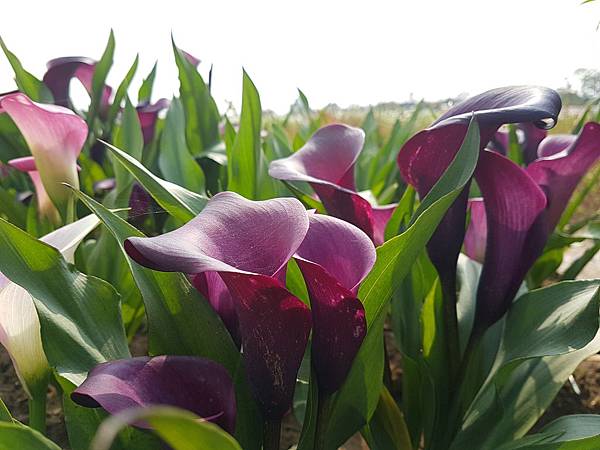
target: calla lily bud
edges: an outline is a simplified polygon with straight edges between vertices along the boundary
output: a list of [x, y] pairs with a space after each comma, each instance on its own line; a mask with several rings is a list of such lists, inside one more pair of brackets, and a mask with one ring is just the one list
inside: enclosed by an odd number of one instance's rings
[[[43, 349], [40, 324], [33, 298], [26, 290], [9, 280], [0, 273], [0, 342], [7, 350], [13, 362], [17, 374], [27, 394], [31, 397], [45, 394], [48, 376], [51, 371]], [[41, 238], [42, 241], [58, 249], [68, 262], [73, 262], [75, 250], [84, 237], [99, 224], [98, 218], [92, 214], [82, 219], [59, 229]]]

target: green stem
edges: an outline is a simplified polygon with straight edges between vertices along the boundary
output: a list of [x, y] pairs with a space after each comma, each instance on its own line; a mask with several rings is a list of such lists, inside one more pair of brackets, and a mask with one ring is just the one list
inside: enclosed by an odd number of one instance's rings
[[445, 334], [446, 348], [448, 360], [448, 365], [450, 386], [452, 391], [458, 379], [461, 362], [461, 356], [459, 340], [459, 332], [456, 306], [457, 304], [456, 285], [456, 281], [453, 274], [453, 279], [441, 280], [443, 309]]
[[29, 414], [29, 426], [35, 430], [39, 431], [40, 433], [44, 434], [46, 430], [46, 395], [45, 391], [37, 395], [28, 401]]
[[331, 395], [319, 392], [317, 411], [317, 419], [313, 450], [325, 450], [326, 446], [327, 428], [331, 412]]
[[279, 450], [280, 446], [281, 419], [277, 420], [266, 420], [264, 425], [263, 440], [263, 450]]

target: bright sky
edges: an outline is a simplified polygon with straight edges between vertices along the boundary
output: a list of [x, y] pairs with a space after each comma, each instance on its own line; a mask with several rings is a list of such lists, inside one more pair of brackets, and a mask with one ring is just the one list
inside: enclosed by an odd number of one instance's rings
[[[306, 93], [313, 108], [336, 102], [340, 106], [374, 104], [385, 101], [405, 101], [411, 96], [433, 100], [463, 93], [474, 94], [493, 87], [512, 84], [538, 84], [558, 88], [580, 67], [600, 69], [600, 2], [580, 6], [581, 0], [471, 0], [267, 1], [195, 1], [161, 0], [43, 1], [9, 0], [3, 6], [2, 37], [26, 68], [41, 78], [47, 60], [59, 56], [83, 56], [100, 58], [111, 26], [116, 34], [115, 64], [109, 77], [110, 84], [117, 85], [138, 52], [141, 56], [141, 63], [133, 85], [136, 89], [157, 58], [159, 62], [155, 96], [169, 96], [178, 90], [178, 80], [170, 43], [171, 30], [178, 46], [202, 59], [201, 72], [205, 75], [213, 62], [213, 92], [221, 108], [228, 100], [240, 105], [243, 65], [259, 89], [263, 106], [284, 113], [295, 98], [297, 86]], [[0, 93], [14, 88], [12, 71], [4, 56], [0, 54]]]

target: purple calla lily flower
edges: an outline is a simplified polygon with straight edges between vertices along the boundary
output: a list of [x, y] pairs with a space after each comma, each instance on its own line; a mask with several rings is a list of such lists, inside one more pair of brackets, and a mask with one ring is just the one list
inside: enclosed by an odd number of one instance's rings
[[160, 98], [157, 102], [142, 104], [136, 107], [138, 117], [141, 126], [144, 144], [145, 145], [149, 144], [154, 137], [156, 124], [160, 111], [169, 107], [170, 101], [164, 98]]
[[[232, 435], [235, 430], [236, 406], [234, 386], [230, 376], [224, 368], [215, 362], [203, 358], [186, 356], [158, 356], [153, 358], [141, 357], [112, 361], [101, 364], [92, 369], [85, 380], [71, 395], [72, 400], [82, 406], [93, 408], [101, 407], [113, 415], [129, 408], [159, 405], [168, 405], [188, 410], [211, 422], [215, 423]], [[150, 428], [148, 423], [138, 422], [133, 425], [143, 428]]]
[[385, 227], [396, 205], [389, 205], [381, 207], [372, 205], [355, 190], [354, 173], [354, 166], [363, 146], [365, 135], [361, 129], [341, 124], [333, 124], [321, 128], [311, 137], [305, 145], [291, 156], [272, 161], [269, 168], [269, 175], [279, 180], [308, 182], [315, 191], [328, 213], [353, 224], [362, 230], [378, 245], [383, 244]]
[[[479, 125], [481, 139], [479, 147], [483, 150], [501, 125], [509, 123], [531, 123], [544, 129], [554, 125], [561, 107], [560, 96], [554, 91], [546, 88], [521, 86], [495, 89], [470, 98], [452, 108], [434, 122], [431, 127], [415, 135], [407, 142], [399, 153], [398, 160], [401, 174], [406, 181], [415, 187], [421, 198], [425, 196], [437, 181], [454, 158], [465, 136], [470, 118], [474, 114]], [[456, 268], [458, 256], [465, 236], [465, 225], [468, 191], [468, 185], [447, 212], [428, 244], [428, 253], [439, 274], [445, 297], [456, 302]], [[480, 181], [482, 170], [477, 170], [476, 175], [479, 184]], [[503, 289], [510, 289], [512, 284], [503, 284]], [[506, 293], [494, 293], [503, 299]], [[486, 299], [479, 300], [485, 303]]]
[[[70, 107], [69, 93], [70, 81], [74, 78], [78, 79], [83, 85], [89, 94], [92, 95], [92, 80], [96, 65], [96, 61], [90, 58], [84, 57], [63, 57], [50, 60], [47, 64], [47, 70], [43, 78], [44, 84], [49, 88], [53, 95], [55, 104], [65, 107]], [[106, 85], [103, 90], [100, 107], [101, 111], [105, 111], [109, 105], [112, 92], [112, 88]]]
[[[549, 136], [541, 142], [538, 151], [542, 156], [527, 167], [523, 169], [543, 191], [547, 200], [547, 205], [538, 224], [540, 228], [536, 234], [535, 240], [539, 241], [538, 248], [528, 259], [537, 259], [548, 237], [552, 233], [568, 203], [570, 198], [578, 183], [585, 174], [600, 158], [600, 125], [595, 123], [588, 123], [583, 128], [579, 136], [571, 135], [557, 135]], [[471, 219], [465, 238], [465, 253], [470, 257], [483, 263], [485, 253], [485, 244], [487, 237], [485, 206], [482, 199], [470, 199]]]
[[[266, 419], [279, 420], [291, 405], [296, 376], [303, 356], [311, 326], [310, 312], [304, 303], [289, 292], [283, 283], [286, 264], [302, 243], [309, 227], [308, 216], [301, 203], [295, 199], [283, 198], [264, 201], [251, 201], [231, 192], [223, 192], [214, 196], [198, 216], [177, 230], [152, 238], [130, 238], [125, 241], [125, 248], [130, 257], [140, 264], [155, 270], [183, 272], [189, 274], [217, 274], [230, 292], [239, 326], [246, 372], [255, 397]], [[221, 298], [212, 298], [208, 289], [209, 301], [218, 308]], [[208, 284], [214, 279], [212, 275], [205, 279]]]
[[334, 217], [312, 214], [310, 218], [310, 226], [307, 234], [295, 257], [304, 277], [310, 298], [313, 322], [312, 357], [320, 391], [325, 394], [331, 394], [338, 390], [346, 378], [355, 357], [366, 334], [367, 327], [364, 308], [357, 296], [358, 288], [373, 266], [376, 258], [375, 247], [367, 235], [355, 226]]

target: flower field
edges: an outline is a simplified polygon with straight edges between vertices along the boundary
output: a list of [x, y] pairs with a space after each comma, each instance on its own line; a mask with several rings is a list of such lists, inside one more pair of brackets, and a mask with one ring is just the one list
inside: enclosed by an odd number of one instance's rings
[[[504, 86], [436, 107], [422, 102], [381, 115], [373, 109], [358, 119], [311, 109], [303, 92], [286, 116], [263, 111], [259, 92], [247, 71], [243, 71], [241, 111], [220, 111], [212, 94], [212, 69], [206, 78], [202, 61], [171, 42], [180, 88], [171, 99], [153, 96], [158, 64], [147, 74], [139, 74], [137, 56], [117, 86], [107, 84], [116, 46], [112, 31], [101, 57], [60, 57], [48, 61], [46, 73], [31, 73], [0, 39], [1, 47], [14, 72], [17, 90], [0, 94], [0, 340], [5, 352], [0, 360], [0, 450], [207, 449], [330, 450], [355, 442], [373, 450], [518, 449], [600, 449], [600, 415], [593, 414], [594, 405], [564, 407], [566, 385], [598, 396], [596, 355], [600, 350], [600, 212], [600, 102], [596, 99], [566, 115], [559, 92], [544, 86]], [[90, 99], [82, 106], [73, 98], [73, 85], [84, 88]], [[137, 93], [130, 85], [136, 74], [144, 79]]]

